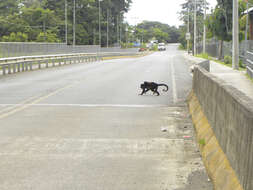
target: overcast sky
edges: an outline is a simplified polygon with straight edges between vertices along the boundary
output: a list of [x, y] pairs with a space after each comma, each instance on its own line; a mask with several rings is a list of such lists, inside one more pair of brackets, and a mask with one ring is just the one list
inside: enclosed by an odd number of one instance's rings
[[[143, 21], [143, 20], [154, 21], [158, 21], [162, 23], [168, 24], [172, 26], [178, 26], [182, 24], [179, 20], [179, 16], [178, 12], [182, 11], [181, 10], [181, 6], [180, 5], [185, 2], [187, 1], [185, 0], [132, 0], [133, 2], [131, 6], [130, 10], [125, 16], [129, 24], [134, 25]], [[207, 0], [207, 1], [210, 5], [210, 7], [213, 7], [217, 4], [216, 0]]]

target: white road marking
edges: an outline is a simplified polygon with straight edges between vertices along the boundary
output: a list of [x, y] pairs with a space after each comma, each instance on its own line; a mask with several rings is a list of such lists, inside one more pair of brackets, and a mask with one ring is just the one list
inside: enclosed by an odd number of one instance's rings
[[[167, 107], [169, 106], [160, 104], [154, 105], [139, 105], [117, 104], [25, 104], [27, 106], [44, 106], [61, 107], [67, 106], [72, 107], [121, 107], [138, 108], [145, 108], [162, 107]], [[0, 108], [2, 105], [3, 107], [6, 106], [23, 106], [24, 104], [0, 104]]]
[[173, 103], [176, 103], [178, 100], [177, 93], [177, 89], [175, 75], [175, 69], [173, 63], [175, 61], [171, 61], [173, 62], [169, 65], [171, 65], [171, 71], [172, 81], [172, 85], [173, 99]]
[[0, 139], [0, 144], [8, 143], [9, 144], [1, 148], [0, 153], [1, 156], [6, 156], [29, 155], [33, 157], [41, 155], [48, 156], [46, 157], [57, 155], [62, 157], [66, 156], [77, 157], [84, 157], [93, 153], [98, 154], [103, 152], [103, 156], [110, 154], [137, 154], [140, 156], [143, 154], [151, 154], [154, 156], [168, 155], [168, 153], [173, 157], [179, 156], [182, 154], [181, 149], [186, 140], [182, 139], [153, 138], [151, 139], [77, 139], [65, 138], [67, 139], [57, 138], [25, 137], [19, 138], [5, 137]]

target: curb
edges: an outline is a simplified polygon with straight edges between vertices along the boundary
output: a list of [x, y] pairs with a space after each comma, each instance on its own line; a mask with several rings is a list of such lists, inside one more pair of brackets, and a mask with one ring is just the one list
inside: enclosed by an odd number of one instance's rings
[[212, 128], [209, 123], [206, 117], [194, 92], [191, 92], [188, 98], [188, 103], [189, 109], [196, 132], [198, 142], [202, 141], [203, 143], [198, 143], [202, 156], [203, 161], [206, 168], [209, 176], [213, 183], [215, 190], [243, 190], [243, 189], [238, 179], [225, 154], [222, 150], [216, 138]]
[[116, 56], [106, 57], [102, 57], [102, 60], [108, 60], [117, 59], [130, 58], [134, 58], [143, 57], [151, 54], [154, 52], [149, 53], [151, 52], [147, 53], [143, 53], [142, 55], [138, 55], [126, 56]]

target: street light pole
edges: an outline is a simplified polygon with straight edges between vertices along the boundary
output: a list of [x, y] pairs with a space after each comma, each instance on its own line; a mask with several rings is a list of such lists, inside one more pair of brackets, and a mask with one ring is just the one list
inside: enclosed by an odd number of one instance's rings
[[238, 0], [233, 0], [233, 43], [232, 60], [232, 65], [233, 69], [234, 69], [238, 70], [239, 68], [239, 44], [238, 27]]

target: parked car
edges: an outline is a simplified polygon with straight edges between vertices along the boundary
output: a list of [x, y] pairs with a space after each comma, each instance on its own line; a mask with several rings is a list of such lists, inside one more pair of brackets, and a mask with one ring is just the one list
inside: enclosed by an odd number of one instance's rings
[[147, 50], [147, 48], [139, 48], [139, 52], [142, 52]]
[[159, 43], [158, 46], [158, 50], [161, 51], [165, 51], [166, 50], [165, 43]]

